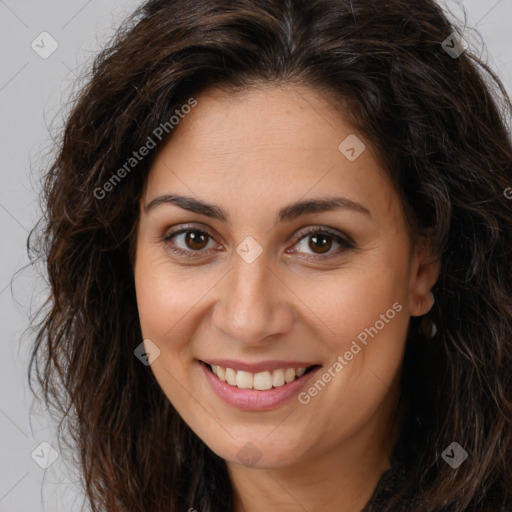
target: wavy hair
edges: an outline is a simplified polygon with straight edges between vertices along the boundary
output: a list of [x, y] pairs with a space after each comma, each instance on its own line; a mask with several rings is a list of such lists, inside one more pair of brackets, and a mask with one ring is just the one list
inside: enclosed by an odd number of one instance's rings
[[[28, 371], [30, 386], [62, 418], [58, 428], [76, 447], [85, 493], [93, 511], [187, 511], [192, 505], [204, 512], [233, 511], [232, 490], [225, 463], [192, 432], [165, 397], [150, 369], [134, 358], [133, 349], [142, 342], [133, 277], [133, 261], [139, 201], [156, 150], [100, 200], [97, 192], [162, 123], [190, 98], [215, 85], [235, 90], [268, 83], [302, 84], [326, 96], [375, 147], [402, 200], [413, 235], [428, 234], [441, 262], [441, 272], [434, 289], [436, 302], [429, 316], [437, 324], [437, 335], [427, 340], [420, 333], [418, 319], [411, 319], [403, 368], [400, 400], [404, 413], [398, 442], [407, 470], [386, 502], [371, 510], [396, 512], [403, 497], [412, 495], [424, 498], [415, 510], [427, 512], [512, 511], [512, 203], [503, 193], [512, 183], [512, 149], [508, 120], [512, 105], [502, 84], [489, 65], [468, 49], [455, 59], [441, 45], [457, 29], [434, 0], [148, 0], [129, 17], [95, 59], [86, 82], [75, 96], [56, 147], [56, 156], [44, 174], [41, 196], [45, 212], [27, 240], [31, 259], [44, 261], [50, 293], [35, 319], [36, 337]], [[455, 471], [441, 459], [441, 452], [455, 440], [470, 454], [468, 460]]]

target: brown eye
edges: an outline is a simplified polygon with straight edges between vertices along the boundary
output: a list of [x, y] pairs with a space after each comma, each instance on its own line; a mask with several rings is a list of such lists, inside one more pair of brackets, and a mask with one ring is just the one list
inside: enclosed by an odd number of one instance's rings
[[[188, 255], [192, 255], [193, 253], [206, 252], [205, 249], [209, 249], [215, 246], [213, 238], [210, 234], [202, 230], [196, 229], [182, 229], [182, 230], [169, 234], [162, 239], [168, 244], [170, 249], [179, 254]], [[213, 244], [209, 246], [209, 242]]]
[[208, 241], [209, 235], [203, 232], [199, 231], [188, 231], [185, 235], [185, 243], [187, 247], [193, 250], [201, 250], [206, 246]]
[[318, 236], [308, 236], [309, 241], [308, 245], [310, 249], [319, 254], [323, 254], [329, 251], [332, 246], [332, 236], [322, 234]]
[[350, 238], [345, 236], [341, 233], [329, 231], [327, 228], [319, 229], [303, 231], [297, 235], [301, 238], [296, 242], [295, 247], [291, 252], [296, 253], [302, 253], [311, 257], [328, 258], [326, 257], [341, 255], [344, 251], [355, 248], [355, 244]]

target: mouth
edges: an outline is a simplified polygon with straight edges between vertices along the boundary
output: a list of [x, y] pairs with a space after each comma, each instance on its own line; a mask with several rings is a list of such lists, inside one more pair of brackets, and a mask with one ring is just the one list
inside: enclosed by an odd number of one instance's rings
[[243, 370], [238, 370], [228, 367], [202, 362], [210, 372], [216, 376], [220, 381], [234, 388], [261, 391], [267, 391], [276, 388], [280, 388], [295, 381], [317, 369], [320, 365], [301, 366], [293, 367], [287, 367], [272, 369], [256, 372], [251, 372]]
[[225, 403], [235, 408], [246, 411], [268, 411], [292, 403], [293, 397], [297, 398], [300, 392], [318, 372], [322, 366], [318, 364], [313, 365], [302, 362], [272, 361], [252, 365], [240, 362], [221, 360], [205, 362], [197, 359], [201, 374], [214, 393]]

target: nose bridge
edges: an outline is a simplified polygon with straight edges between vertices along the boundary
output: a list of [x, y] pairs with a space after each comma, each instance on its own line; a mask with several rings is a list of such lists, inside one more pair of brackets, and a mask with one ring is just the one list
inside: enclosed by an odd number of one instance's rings
[[238, 255], [234, 258], [233, 267], [227, 276], [215, 307], [212, 320], [216, 328], [233, 338], [246, 343], [255, 343], [273, 334], [283, 333], [290, 328], [293, 322], [293, 313], [285, 298], [286, 294], [282, 288], [282, 284], [270, 268], [268, 259], [262, 253], [251, 262]]
[[267, 290], [271, 272], [268, 266], [267, 258], [260, 256], [254, 261], [249, 263], [241, 258], [235, 258], [234, 268], [231, 274], [231, 287], [233, 299], [232, 303], [252, 308], [260, 308], [266, 304], [271, 297], [267, 295], [266, 298], [264, 292]]

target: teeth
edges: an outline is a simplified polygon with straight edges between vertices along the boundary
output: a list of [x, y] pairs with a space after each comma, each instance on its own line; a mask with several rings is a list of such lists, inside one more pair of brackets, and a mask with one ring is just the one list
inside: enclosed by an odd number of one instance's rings
[[259, 390], [266, 390], [271, 389], [273, 384], [272, 377], [269, 371], [264, 371], [266, 372], [261, 372], [254, 375], [253, 381], [253, 385], [254, 389]]
[[251, 389], [253, 386], [253, 374], [243, 371], [238, 371], [236, 375], [236, 385], [238, 388], [245, 389]]
[[236, 386], [236, 371], [230, 368], [226, 368], [225, 374], [226, 380], [227, 383], [233, 386]]
[[272, 382], [274, 387], [278, 387], [284, 385], [285, 381], [285, 371], [282, 369], [278, 369], [273, 372], [273, 380]]
[[295, 369], [291, 368], [287, 368], [285, 372], [285, 379], [286, 383], [290, 383], [291, 382], [295, 379], [296, 375]]
[[212, 371], [221, 381], [238, 388], [243, 389], [268, 390], [274, 387], [279, 387], [291, 382], [305, 374], [306, 370], [304, 367], [298, 368], [277, 369], [273, 371], [265, 371], [254, 374], [242, 370], [238, 371], [230, 368], [225, 368], [215, 365], [211, 365]]

